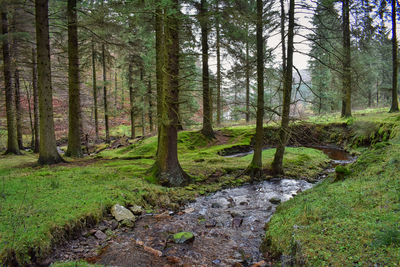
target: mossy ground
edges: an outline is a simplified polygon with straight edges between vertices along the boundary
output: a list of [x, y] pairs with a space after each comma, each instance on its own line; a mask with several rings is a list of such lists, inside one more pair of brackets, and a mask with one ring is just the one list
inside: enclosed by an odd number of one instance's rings
[[[271, 254], [278, 257], [281, 253], [292, 256], [295, 263], [301, 262], [308, 266], [396, 266], [400, 264], [400, 162], [400, 147], [399, 114], [393, 114], [381, 113], [353, 118], [352, 125], [357, 125], [360, 133], [367, 132], [359, 136], [369, 136], [372, 142], [383, 126], [390, 130], [390, 134], [384, 139], [375, 140], [370, 147], [361, 149], [362, 153], [357, 162], [349, 166], [350, 174], [342, 181], [335, 181], [333, 176], [311, 189], [280, 205], [268, 225], [266, 235], [265, 248]], [[372, 132], [369, 125], [375, 121], [379, 127]], [[371, 120], [365, 120], [366, 116]]]
[[[88, 225], [96, 223], [114, 203], [143, 205], [148, 211], [160, 208], [173, 209], [195, 197], [227, 187], [237, 186], [251, 180], [246, 176], [237, 177], [251, 161], [251, 155], [241, 158], [225, 158], [216, 153], [225, 148], [236, 145], [248, 145], [255, 129], [247, 126], [220, 129], [217, 140], [209, 141], [197, 132], [179, 132], [179, 156], [183, 169], [193, 178], [191, 184], [183, 188], [166, 188], [153, 183], [149, 170], [153, 164], [157, 145], [156, 136], [144, 139], [127, 147], [111, 150], [105, 150], [95, 156], [77, 160], [66, 158], [70, 163], [42, 167], [36, 166], [37, 156], [28, 152], [21, 156], [0, 156], [0, 262], [14, 253], [17, 261], [22, 264], [30, 261], [32, 256], [38, 257], [45, 256], [54, 243], [61, 242]], [[327, 162], [327, 158], [319, 151], [306, 148], [289, 148], [285, 156], [285, 166], [289, 175], [301, 178], [316, 176]], [[270, 164], [274, 151], [268, 150], [263, 152], [265, 168]]]

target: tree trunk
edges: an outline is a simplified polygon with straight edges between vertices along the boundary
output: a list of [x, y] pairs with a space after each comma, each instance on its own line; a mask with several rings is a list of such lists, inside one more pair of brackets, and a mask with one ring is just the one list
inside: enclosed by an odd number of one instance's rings
[[179, 16], [180, 16], [178, 0], [173, 0], [172, 3], [175, 12], [166, 12], [165, 25], [165, 40], [169, 40], [165, 42], [166, 60], [166, 71], [167, 75], [163, 75], [166, 86], [163, 86], [163, 91], [159, 98], [162, 102], [160, 106], [162, 108], [161, 112], [163, 116], [159, 126], [160, 130], [157, 159], [154, 168], [155, 174], [161, 184], [171, 186], [181, 186], [189, 183], [189, 177], [182, 169], [179, 163], [177, 153], [177, 135], [179, 95]]
[[216, 5], [216, 45], [217, 65], [217, 75], [216, 79], [217, 85], [217, 108], [217, 126], [221, 126], [222, 111], [221, 106], [221, 69], [220, 48], [220, 35], [219, 8], [219, 1], [217, 0]]
[[[145, 98], [143, 93], [142, 95], [142, 105], [141, 116], [142, 132], [142, 136], [145, 136]], [[140, 71], [140, 85], [142, 86], [144, 82], [144, 75], [143, 68], [141, 68]]]
[[5, 10], [1, 12], [2, 26], [2, 31], [3, 37], [2, 42], [4, 75], [5, 89], [6, 110], [7, 122], [7, 131], [8, 137], [6, 154], [10, 153], [19, 155], [21, 153], [19, 149], [17, 135], [17, 128], [15, 114], [14, 96], [13, 91], [12, 85], [11, 68], [11, 62], [9, 49], [8, 32], [8, 25], [7, 14]]
[[397, 57], [398, 51], [397, 37], [396, 16], [397, 9], [396, 6], [397, 1], [393, 0], [392, 1], [392, 60], [393, 64], [392, 83], [392, 102], [390, 110], [390, 112], [397, 112], [399, 111], [398, 90], [398, 61]]
[[103, 77], [103, 97], [105, 125], [106, 141], [106, 143], [110, 143], [109, 127], [108, 112], [107, 93], [107, 87], [106, 68], [105, 48], [105, 44], [103, 42], [102, 47], [102, 57]]
[[32, 115], [32, 107], [31, 103], [32, 99], [32, 94], [29, 89], [29, 87], [24, 82], [26, 94], [27, 98], [28, 112], [30, 124], [31, 134], [31, 145], [30, 145], [33, 150], [35, 137], [34, 129], [34, 125]]
[[117, 71], [115, 68], [114, 79], [114, 109], [116, 113], [117, 110], [117, 90], [118, 84], [117, 75]]
[[93, 94], [93, 98], [94, 112], [95, 128], [96, 140], [100, 139], [99, 138], [99, 134], [98, 117], [98, 112], [97, 93], [97, 86], [96, 69], [96, 65], [95, 58], [96, 54], [95, 53], [94, 43], [93, 39], [91, 44], [92, 54], [92, 78], [93, 88], [92, 86]]
[[256, 30], [257, 52], [257, 109], [256, 126], [255, 141], [253, 159], [248, 168], [248, 172], [253, 180], [259, 178], [263, 177], [262, 166], [262, 152], [264, 137], [263, 125], [264, 109], [264, 50], [263, 27], [263, 0], [257, 0], [257, 17]]
[[[164, 53], [165, 52], [164, 47], [163, 41], [164, 37], [163, 16], [163, 10], [159, 7], [156, 8], [155, 25], [155, 39], [156, 61], [156, 82], [157, 100], [156, 98], [157, 104], [157, 116], [158, 138], [158, 143], [160, 143], [161, 130], [160, 126], [162, 121], [162, 101], [164, 92], [163, 87], [163, 68], [165, 60]], [[160, 146], [158, 146], [157, 151], [158, 156], [158, 151]]]
[[284, 76], [286, 67], [286, 50], [285, 31], [285, 18], [286, 14], [285, 13], [285, 9], [284, 0], [280, 0], [281, 12], [281, 18], [280, 16], [281, 24], [281, 34], [282, 52], [282, 76]]
[[18, 146], [20, 150], [24, 149], [23, 143], [22, 124], [22, 113], [21, 100], [19, 71], [17, 67], [14, 73], [14, 77], [15, 101], [16, 115], [17, 135]]
[[33, 152], [35, 153], [39, 153], [39, 148], [40, 144], [39, 139], [40, 139], [39, 132], [39, 107], [38, 98], [37, 77], [37, 68], [36, 57], [37, 57], [35, 48], [32, 48], [32, 82], [33, 100], [34, 120], [34, 136], [35, 136]]
[[249, 123], [250, 119], [250, 71], [249, 52], [249, 28], [247, 24], [246, 45], [246, 59], [245, 57], [246, 63], [245, 71], [246, 79], [246, 119], [246, 123]]
[[295, 0], [290, 0], [289, 13], [288, 39], [287, 50], [287, 61], [284, 78], [283, 95], [283, 100], [282, 115], [281, 126], [279, 132], [279, 141], [274, 158], [272, 165], [272, 173], [280, 175], [284, 173], [283, 168], [283, 158], [286, 144], [289, 137], [289, 125], [292, 83], [293, 76], [292, 71], [293, 67], [294, 35], [294, 16]]
[[129, 64], [128, 71], [128, 84], [129, 88], [130, 104], [130, 109], [131, 129], [131, 137], [133, 140], [136, 136], [135, 129], [135, 97], [133, 87], [133, 77], [132, 79], [133, 73], [133, 63], [130, 62]]
[[55, 164], [63, 161], [57, 150], [54, 127], [52, 97], [51, 74], [50, 56], [49, 35], [48, 12], [48, 0], [35, 0], [36, 39], [37, 44], [38, 82], [40, 126], [39, 164]]
[[342, 0], [342, 7], [343, 29], [343, 49], [344, 53], [343, 64], [343, 97], [342, 113], [342, 117], [352, 117], [351, 110], [351, 62], [350, 39], [350, 21], [349, 0]]
[[81, 144], [81, 137], [80, 98], [79, 69], [78, 39], [77, 20], [76, 0], [68, 0], [67, 6], [68, 28], [68, 74], [69, 96], [69, 121], [68, 146], [66, 156], [77, 157], [82, 157], [83, 155]]
[[153, 132], [154, 128], [153, 122], [153, 118], [152, 107], [153, 109], [152, 96], [151, 79], [150, 75], [149, 77], [147, 91], [148, 104], [149, 108], [148, 109], [149, 127], [150, 132]]
[[203, 135], [209, 138], [215, 138], [215, 136], [212, 127], [212, 117], [211, 96], [209, 83], [209, 79], [208, 54], [209, 53], [208, 49], [208, 25], [207, 20], [209, 19], [207, 16], [207, 6], [206, 0], [201, 0], [200, 8], [199, 12], [199, 16], [201, 28], [201, 34], [202, 56], [202, 75], [203, 97], [203, 127], [201, 131]]

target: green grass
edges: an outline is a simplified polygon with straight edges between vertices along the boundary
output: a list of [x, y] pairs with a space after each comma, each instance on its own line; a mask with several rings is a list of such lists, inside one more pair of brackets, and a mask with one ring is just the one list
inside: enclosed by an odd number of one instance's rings
[[299, 262], [304, 262], [308, 266], [371, 266], [375, 265], [384, 266], [394, 266], [400, 264], [400, 183], [399, 175], [400, 171], [400, 142], [395, 138], [390, 142], [383, 145], [378, 145], [362, 154], [356, 163], [348, 168], [353, 172], [342, 181], [334, 182], [333, 176], [312, 189], [297, 196], [293, 199], [280, 205], [276, 213], [272, 218], [268, 226], [265, 244], [269, 251], [277, 255], [281, 253], [293, 256]]

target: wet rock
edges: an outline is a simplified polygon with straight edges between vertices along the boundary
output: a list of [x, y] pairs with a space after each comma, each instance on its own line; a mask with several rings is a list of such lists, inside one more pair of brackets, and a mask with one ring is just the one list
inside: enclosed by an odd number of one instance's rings
[[143, 248], [146, 252], [150, 253], [155, 256], [157, 257], [161, 257], [162, 256], [162, 252], [160, 251], [147, 246], [143, 246]]
[[274, 197], [272, 198], [270, 198], [269, 201], [270, 203], [275, 204], [280, 204], [281, 203], [281, 199]]
[[193, 242], [195, 238], [193, 233], [189, 232], [180, 232], [175, 234], [174, 234], [172, 238], [174, 242], [174, 243], [179, 244], [188, 243]]
[[243, 265], [241, 263], [237, 262], [236, 262], [231, 266], [234, 267], [243, 267]]
[[217, 265], [221, 264], [221, 260], [220, 259], [216, 259], [211, 262], [216, 265]]
[[216, 202], [211, 204], [211, 208], [222, 208], [222, 205], [219, 203]]
[[118, 222], [125, 220], [130, 220], [134, 222], [135, 221], [135, 217], [131, 211], [124, 207], [118, 204], [115, 204], [111, 209], [111, 213]]
[[243, 220], [244, 219], [240, 217], [236, 217], [232, 219], [232, 228], [239, 228], [242, 224]]
[[141, 215], [144, 211], [144, 210], [141, 206], [137, 205], [133, 205], [133, 206], [129, 208], [135, 216], [136, 215]]
[[251, 265], [253, 267], [263, 267], [267, 266], [267, 263], [263, 260], [258, 262], [257, 262]]
[[97, 239], [101, 240], [105, 240], [107, 237], [107, 235], [101, 231], [99, 229], [94, 235]]
[[98, 228], [99, 230], [103, 232], [107, 230], [109, 228], [105, 225], [100, 225]]
[[111, 227], [109, 228], [113, 231], [118, 228], [118, 222], [116, 220], [112, 220], [111, 223]]
[[186, 208], [186, 209], [182, 211], [185, 213], [190, 213], [194, 212], [194, 208]]
[[216, 226], [217, 222], [214, 220], [208, 220], [207, 222], [206, 220], [205, 227], [208, 228], [212, 228]]
[[167, 261], [172, 264], [177, 264], [181, 263], [181, 259], [179, 257], [173, 256], [167, 256]]
[[121, 226], [133, 228], [131, 227], [134, 227], [135, 223], [133, 220], [127, 219], [125, 219], [120, 222]]
[[249, 205], [249, 203], [244, 201], [243, 201], [238, 204], [242, 205], [246, 205], [245, 206]]

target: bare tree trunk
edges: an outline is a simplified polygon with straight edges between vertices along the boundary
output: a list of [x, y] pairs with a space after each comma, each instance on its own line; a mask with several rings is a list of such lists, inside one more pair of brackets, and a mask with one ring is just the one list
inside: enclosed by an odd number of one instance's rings
[[133, 77], [132, 79], [133, 73], [133, 63], [131, 62], [129, 63], [128, 72], [128, 84], [129, 88], [130, 104], [130, 109], [131, 129], [131, 137], [133, 140], [136, 136], [135, 129], [135, 99], [133, 87]]
[[[142, 99], [142, 105], [141, 116], [142, 132], [142, 136], [145, 136], [145, 97], [143, 92]], [[141, 86], [143, 85], [144, 81], [144, 72], [142, 67], [140, 70], [140, 82]]]
[[83, 154], [81, 146], [81, 118], [80, 95], [79, 72], [78, 38], [77, 19], [76, 0], [68, 0], [67, 6], [68, 28], [68, 74], [69, 96], [69, 122], [68, 143], [68, 147], [66, 153], [67, 156], [76, 157], [83, 157]]
[[25, 90], [27, 97], [28, 112], [30, 124], [31, 134], [31, 145], [30, 145], [33, 150], [34, 144], [35, 136], [34, 130], [34, 126], [32, 112], [32, 103], [31, 105], [32, 99], [32, 94], [30, 91], [28, 86], [24, 82], [25, 88]]
[[97, 93], [97, 87], [96, 68], [95, 56], [96, 56], [94, 45], [94, 41], [92, 40], [91, 44], [92, 54], [92, 78], [93, 88], [92, 86], [93, 94], [93, 98], [94, 112], [95, 128], [96, 140], [100, 139], [99, 138], [99, 133], [98, 116], [98, 112]]
[[285, 9], [284, 0], [280, 0], [281, 12], [281, 18], [280, 16], [281, 24], [281, 34], [282, 52], [282, 71], [283, 75], [282, 76], [284, 75], [286, 67], [286, 50], [285, 31], [285, 18], [286, 14], [285, 13]]
[[3, 36], [2, 40], [3, 60], [5, 88], [6, 111], [7, 121], [7, 128], [8, 138], [6, 154], [10, 153], [19, 155], [21, 153], [19, 149], [17, 135], [15, 112], [14, 97], [12, 85], [11, 68], [11, 62], [9, 49], [8, 32], [8, 23], [6, 10], [1, 12], [2, 26], [2, 32]]
[[159, 126], [160, 130], [157, 159], [154, 168], [155, 174], [161, 184], [172, 186], [181, 186], [189, 183], [189, 177], [182, 169], [179, 163], [177, 153], [177, 138], [179, 87], [179, 16], [180, 16], [178, 0], [173, 0], [172, 4], [176, 12], [166, 12], [165, 31], [165, 40], [170, 40], [164, 43], [167, 57], [166, 74], [162, 77], [166, 80], [163, 92], [159, 97], [162, 101], [161, 105], [163, 117]]
[[[155, 25], [155, 33], [156, 66], [156, 80], [157, 100], [156, 98], [157, 104], [157, 111], [158, 143], [160, 143], [160, 139], [162, 127], [160, 127], [162, 120], [162, 101], [164, 92], [163, 87], [163, 66], [165, 61], [164, 52], [164, 46], [163, 42], [164, 36], [164, 31], [163, 22], [164, 24], [163, 15], [163, 10], [159, 7], [156, 8]], [[159, 146], [158, 145], [157, 152], [158, 156]]]
[[21, 100], [19, 71], [17, 67], [14, 72], [14, 79], [15, 99], [16, 115], [17, 135], [18, 145], [20, 150], [24, 149], [23, 143], [22, 124], [22, 113]]
[[272, 165], [272, 172], [275, 174], [283, 174], [283, 158], [286, 144], [289, 137], [289, 125], [290, 111], [291, 97], [293, 74], [292, 75], [293, 63], [294, 41], [294, 18], [295, 0], [290, 0], [289, 15], [288, 37], [287, 52], [287, 63], [285, 71], [284, 83], [283, 90], [283, 100], [282, 115], [281, 126], [279, 132], [279, 141], [274, 158]]
[[397, 57], [398, 52], [397, 35], [396, 18], [396, 14], [397, 10], [396, 5], [397, 1], [393, 0], [392, 1], [392, 54], [393, 69], [392, 76], [392, 102], [390, 110], [390, 112], [399, 112], [398, 90], [398, 55]]
[[246, 63], [245, 71], [246, 79], [246, 119], [246, 123], [249, 123], [250, 119], [250, 71], [249, 52], [249, 28], [247, 24], [246, 45], [246, 59], [245, 57]]
[[344, 96], [343, 100], [344, 108], [342, 104], [342, 117], [352, 117], [351, 110], [351, 62], [350, 39], [350, 21], [349, 0], [342, 0], [342, 7], [343, 29], [343, 48], [344, 52], [343, 67], [343, 90]]
[[152, 111], [153, 107], [152, 96], [151, 77], [149, 76], [147, 91], [148, 105], [149, 107], [148, 112], [149, 124], [149, 128], [150, 132], [153, 132], [154, 128], [153, 121], [153, 115]]
[[220, 126], [221, 124], [222, 113], [221, 104], [221, 69], [220, 48], [220, 28], [219, 15], [220, 17], [219, 10], [219, 0], [217, 0], [216, 3], [216, 44], [217, 64], [217, 75], [216, 80], [217, 78], [217, 125]]
[[109, 127], [108, 112], [107, 93], [107, 86], [106, 67], [105, 49], [105, 45], [103, 42], [102, 47], [102, 55], [103, 75], [103, 98], [105, 125], [106, 139], [106, 143], [110, 143]]
[[212, 128], [212, 117], [211, 96], [209, 82], [209, 74], [208, 59], [209, 55], [208, 46], [208, 25], [207, 20], [209, 19], [207, 16], [207, 5], [206, 0], [201, 0], [200, 8], [199, 12], [199, 16], [201, 28], [201, 34], [202, 56], [202, 74], [203, 96], [203, 127], [201, 131], [203, 135], [209, 138], [215, 138], [214, 132]]
[[40, 120], [40, 137], [39, 160], [39, 164], [55, 164], [63, 161], [57, 150], [54, 127], [52, 96], [51, 75], [50, 54], [49, 35], [48, 12], [48, 0], [35, 0], [36, 37], [37, 47], [38, 77], [39, 108]]
[[263, 177], [262, 166], [262, 150], [264, 143], [263, 119], [264, 115], [264, 50], [263, 27], [263, 0], [257, 0], [257, 20], [256, 27], [257, 49], [257, 109], [256, 126], [255, 141], [253, 158], [248, 168], [248, 172], [252, 179], [257, 179]]
[[115, 69], [114, 76], [114, 109], [116, 113], [117, 110], [117, 90], [118, 86], [117, 73], [117, 69]]
[[38, 98], [37, 77], [37, 68], [36, 57], [37, 57], [35, 48], [32, 48], [32, 82], [33, 100], [34, 120], [34, 134], [35, 138], [34, 142], [33, 151], [35, 153], [39, 153], [39, 138], [40, 140], [39, 131], [39, 107]]

